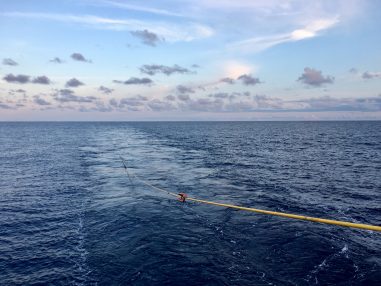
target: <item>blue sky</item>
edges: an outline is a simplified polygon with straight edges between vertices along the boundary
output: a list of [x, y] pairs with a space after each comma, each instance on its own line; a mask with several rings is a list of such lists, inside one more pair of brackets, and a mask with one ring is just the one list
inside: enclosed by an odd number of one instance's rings
[[13, 0], [0, 2], [0, 36], [2, 40], [0, 47], [0, 120], [346, 120], [381, 119], [381, 2], [360, 0], [326, 1], [277, 1], [273, 0], [243, 1], [211, 0], [147, 1], [88, 0], [44, 1]]

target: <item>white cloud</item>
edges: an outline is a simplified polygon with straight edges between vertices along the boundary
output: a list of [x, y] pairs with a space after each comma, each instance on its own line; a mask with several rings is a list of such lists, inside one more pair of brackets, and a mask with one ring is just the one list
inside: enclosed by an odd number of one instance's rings
[[163, 21], [145, 21], [133, 19], [121, 19], [101, 17], [93, 15], [77, 15], [69, 14], [47, 13], [12, 12], [7, 12], [5, 13], [1, 13], [0, 15], [9, 17], [28, 18], [40, 20], [46, 20], [70, 23], [79, 23], [93, 28], [118, 31], [123, 31], [148, 30], [165, 38], [167, 42], [188, 41], [186, 42], [206, 38], [211, 36], [214, 34], [214, 30], [210, 27], [199, 23], [192, 22], [174, 23]]
[[181, 17], [185, 17], [184, 15], [166, 10], [167, 9], [161, 9], [143, 6], [130, 4], [128, 3], [112, 1], [103, 1], [99, 2], [105, 5], [133, 11], [143, 12], [147, 13], [160, 15], [167, 16]]
[[339, 21], [337, 15], [336, 17], [327, 19], [321, 19], [315, 20], [311, 22], [303, 28], [294, 30], [290, 32], [284, 34], [280, 34], [262, 37], [256, 37], [233, 43], [228, 45], [228, 49], [232, 50], [236, 50], [246, 52], [258, 52], [279, 44], [287, 42], [299, 41], [302, 40], [315, 37], [319, 35], [319, 33], [332, 27], [336, 25]]

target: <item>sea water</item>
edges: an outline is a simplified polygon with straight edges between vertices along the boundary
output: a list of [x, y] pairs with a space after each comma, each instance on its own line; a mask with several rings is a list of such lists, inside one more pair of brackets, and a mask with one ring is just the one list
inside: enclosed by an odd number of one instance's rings
[[0, 285], [34, 285], [41, 284], [62, 285], [381, 285], [381, 233], [333, 226], [250, 213], [190, 202], [182, 203], [143, 184], [135, 178], [128, 178], [119, 156], [125, 158], [130, 172], [154, 185], [172, 192], [183, 192], [193, 197], [215, 201], [270, 210], [369, 224], [381, 224], [381, 122], [187, 122], [35, 123], [4, 123], [0, 124]]

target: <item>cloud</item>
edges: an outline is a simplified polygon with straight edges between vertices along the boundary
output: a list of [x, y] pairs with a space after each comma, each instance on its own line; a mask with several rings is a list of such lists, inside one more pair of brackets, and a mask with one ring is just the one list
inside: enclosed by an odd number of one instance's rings
[[180, 85], [176, 86], [176, 89], [179, 94], [182, 94], [195, 93], [195, 90], [190, 87], [187, 87], [183, 85]]
[[381, 93], [380, 95], [373, 97], [361, 98], [355, 99], [356, 102], [364, 104], [367, 103], [373, 104], [377, 104], [379, 109], [381, 109]]
[[252, 94], [248, 91], [240, 93], [234, 92], [233, 95], [242, 96], [246, 96], [247, 97], [251, 95]]
[[84, 83], [75, 78], [74, 78], [70, 79], [70, 80], [66, 82], [65, 87], [78, 87], [84, 85]]
[[39, 76], [35, 78], [32, 81], [32, 83], [41, 84], [47, 85], [51, 84], [51, 82], [49, 78], [45, 76]]
[[146, 30], [142, 30], [132, 31], [130, 32], [133, 36], [139, 38], [142, 42], [143, 44], [155, 47], [159, 42], [164, 41], [164, 39], [160, 39], [157, 34], [156, 34], [145, 29]]
[[26, 84], [27, 83], [42, 84], [47, 85], [51, 84], [51, 82], [49, 78], [45, 76], [38, 76], [34, 78], [31, 81], [30, 76], [26, 75], [21, 75], [23, 74], [17, 75], [9, 74], [2, 78], [6, 81], [10, 83]]
[[82, 103], [87, 103], [94, 102], [97, 98], [93, 96], [85, 96], [83, 97], [75, 95], [74, 91], [69, 89], [62, 89], [53, 94], [53, 98], [57, 101], [63, 103], [73, 102]]
[[17, 109], [13, 106], [11, 106], [7, 104], [0, 102], [0, 109], [6, 109], [8, 110]]
[[160, 9], [149, 7], [134, 5], [126, 3], [117, 2], [113, 1], [102, 1], [102, 3], [123, 9], [134, 11], [149, 13], [157, 15], [168, 16], [180, 17], [184, 17], [184, 15], [172, 12], [164, 9]]
[[109, 102], [110, 105], [114, 107], [117, 107], [118, 105], [118, 101], [115, 99], [110, 99]]
[[51, 103], [42, 98], [41, 98], [38, 96], [34, 96], [34, 98], [33, 102], [39, 105], [44, 106], [51, 105]]
[[114, 80], [113, 82], [117, 83], [121, 83], [127, 85], [152, 85], [153, 83], [153, 81], [149, 78], [141, 78], [131, 77], [131, 78], [125, 81]]
[[[95, 112], [99, 111], [98, 108], [94, 107], [90, 107], [90, 108], [82, 106], [80, 106], [77, 110], [82, 113]], [[113, 109], [111, 108], [110, 108], [111, 110]]]
[[246, 85], [254, 85], [262, 83], [259, 79], [260, 78], [256, 78], [251, 75], [247, 74], [242, 74], [244, 75], [241, 75], [236, 79], [242, 81], [243, 84]]
[[181, 94], [177, 95], [177, 98], [181, 101], [186, 101], [190, 100], [190, 96], [187, 94]]
[[361, 111], [365, 112], [374, 111], [381, 111], [381, 95], [375, 97], [353, 98], [335, 98], [327, 96], [315, 98], [305, 99], [298, 101], [293, 102], [298, 102], [304, 105], [303, 111], [316, 111], [320, 112], [325, 111]]
[[9, 83], [14, 83], [23, 84], [28, 83], [30, 80], [30, 76], [20, 74], [18, 75], [8, 74], [2, 78]]
[[126, 98], [124, 98], [120, 100], [119, 103], [118, 107], [123, 108], [123, 107], [132, 106], [140, 106], [144, 105], [144, 102], [137, 100]]
[[171, 101], [175, 101], [176, 99], [176, 97], [172, 95], [168, 95], [164, 98], [167, 100]]
[[139, 111], [160, 111], [175, 110], [176, 106], [174, 103], [175, 98], [172, 100], [150, 99], [144, 96], [136, 95], [137, 96], [123, 98], [119, 100], [113, 99], [108, 101], [109, 105], [120, 110]]
[[181, 108], [185, 110], [197, 111], [210, 112], [218, 112], [223, 110], [224, 102], [220, 99], [216, 99], [212, 100], [208, 98], [198, 98], [200, 99], [186, 101], [186, 104], [181, 105]]
[[73, 53], [71, 56], [72, 59], [76, 61], [85, 62], [91, 63], [92, 61], [88, 59], [87, 59], [80, 53]]
[[358, 69], [356, 68], [351, 68], [350, 70], [349, 68], [349, 73], [356, 74], [358, 73]]
[[11, 88], [10, 93], [14, 94], [12, 93], [26, 93], [26, 90], [22, 89], [18, 89], [14, 90], [12, 89]]
[[134, 31], [147, 30], [164, 37], [167, 41], [172, 42], [184, 41], [187, 42], [210, 37], [214, 34], [214, 30], [207, 26], [198, 23], [192, 22], [177, 23], [174, 26], [173, 22], [155, 21], [143, 21], [131, 18], [121, 19], [100, 17], [95, 15], [86, 15], [88, 14], [79, 15], [52, 13], [39, 13], [17, 12], [9, 12], [0, 14], [3, 16], [9, 17], [26, 18], [41, 20], [58, 21], [58, 22], [82, 24], [88, 28], [92, 27], [96, 29], [101, 29], [117, 31]]
[[13, 66], [17, 66], [19, 64], [13, 60], [14, 59], [8, 58], [4, 58], [2, 62], [3, 65]]
[[95, 102], [95, 106], [89, 107], [80, 106], [80, 109], [79, 107], [78, 111], [83, 112], [109, 112], [113, 111], [113, 108], [109, 106], [104, 106], [106, 105], [102, 102]]
[[371, 72], [367, 71], [363, 73], [362, 76], [363, 79], [368, 79], [381, 78], [381, 72]]
[[312, 68], [306, 67], [303, 74], [298, 78], [298, 80], [307, 85], [318, 87], [322, 86], [324, 84], [332, 84], [334, 81], [334, 77], [330, 76], [326, 76], [326, 77], [323, 76], [321, 71]]
[[141, 72], [152, 76], [153, 75], [160, 73], [162, 73], [168, 76], [173, 74], [176, 73], [183, 74], [187, 73], [191, 73], [193, 72], [188, 69], [180, 66], [176, 64], [171, 67], [169, 66], [153, 64], [151, 65], [143, 65], [140, 69]]
[[109, 105], [115, 108], [136, 111], [143, 111], [147, 110], [158, 111], [167, 111], [171, 110], [184, 111], [209, 112], [299, 112], [306, 112], [311, 111], [315, 112], [332, 111], [374, 111], [381, 110], [381, 96], [373, 98], [355, 99], [337, 99], [328, 97], [314, 98], [298, 100], [286, 100], [281, 98], [271, 97], [264, 95], [256, 95], [252, 96], [249, 92], [239, 92], [225, 93], [221, 93], [208, 94], [208, 98], [202, 98], [192, 99], [186, 94], [176, 96], [178, 97], [170, 96], [166, 96], [163, 100], [159, 99], [155, 99], [151, 100], [146, 97], [138, 95], [134, 97], [123, 98], [119, 101], [114, 99], [109, 100]]
[[[202, 98], [192, 99], [187, 96], [177, 101], [174, 97], [173, 100], [161, 99], [150, 99], [144, 96], [139, 95], [123, 98], [119, 100], [111, 99], [105, 103], [99, 101], [94, 97], [82, 97], [76, 96], [72, 90], [65, 89], [57, 91], [53, 96], [55, 100], [64, 103], [71, 102], [95, 104], [94, 108], [90, 105], [82, 110], [84, 111], [110, 111], [114, 109], [134, 111], [184, 111], [229, 113], [250, 112], [337, 112], [345, 111], [350, 112], [377, 112], [381, 111], [381, 95], [372, 97], [354, 98], [333, 98], [329, 96], [296, 100], [291, 100], [263, 95], [257, 95], [251, 96], [249, 92], [217, 93], [208, 95], [208, 98]], [[40, 105], [44, 105], [41, 100]], [[36, 105], [40, 103], [35, 101]]]
[[319, 33], [332, 27], [339, 23], [339, 16], [333, 16], [335, 17], [328, 18], [312, 19], [308, 24], [303, 27], [291, 31], [287, 33], [272, 35], [268, 36], [258, 37], [251, 38], [233, 43], [227, 46], [229, 50], [247, 52], [259, 52], [279, 44], [289, 42], [293, 42], [315, 37], [319, 36]]
[[204, 91], [206, 91], [208, 86], [216, 84], [214, 83], [205, 83], [207, 84], [202, 84], [198, 86], [197, 85], [197, 89]]
[[153, 111], [165, 111], [174, 110], [175, 108], [175, 106], [171, 103], [167, 101], [163, 101], [156, 99], [153, 100], [147, 103], [147, 106]]
[[248, 97], [251, 95], [250, 92], [246, 91], [247, 92], [231, 92], [233, 93], [222, 92], [212, 93], [207, 96], [209, 97], [233, 100], [239, 97]]
[[114, 90], [115, 89], [108, 88], [104, 86], [100, 86], [98, 89], [99, 91], [105, 94], [111, 94]]
[[216, 112], [311, 112], [342, 111], [381, 112], [381, 96], [364, 98], [336, 98], [326, 97], [312, 98], [297, 100], [286, 100], [274, 97], [269, 97], [265, 95], [246, 96], [246, 93], [240, 93], [246, 97], [242, 98], [234, 97], [235, 100], [231, 100], [232, 93], [229, 97], [225, 94], [219, 98], [212, 99], [206, 98], [201, 98], [194, 100], [183, 101], [179, 105], [177, 109], [191, 111]]
[[148, 98], [144, 96], [138, 95], [137, 95], [133, 97], [124, 98], [119, 101], [118, 107], [121, 108], [127, 107], [130, 106], [136, 107], [137, 106], [143, 106], [148, 100]]
[[225, 78], [220, 79], [220, 82], [222, 82], [230, 84], [234, 84], [235, 83], [234, 79], [229, 77], [225, 77]]
[[59, 64], [64, 63], [64, 61], [58, 57], [56, 57], [48, 61], [50, 62]]
[[209, 94], [208, 97], [220, 98], [223, 99], [228, 98], [230, 97], [229, 93], [224, 92], [221, 92], [217, 93]]

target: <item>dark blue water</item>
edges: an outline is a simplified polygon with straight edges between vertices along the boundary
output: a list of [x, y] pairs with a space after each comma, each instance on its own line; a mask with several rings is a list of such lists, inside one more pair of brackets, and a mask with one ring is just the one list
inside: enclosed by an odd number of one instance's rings
[[381, 122], [238, 122], [198, 123], [0, 123], [0, 285], [7, 285], [219, 285], [381, 285], [381, 233], [356, 230], [262, 215], [191, 203], [182, 204], [127, 177], [118, 158], [120, 153], [127, 159], [131, 171], [155, 185], [177, 192], [185, 192], [195, 197], [240, 205], [334, 219], [381, 225]]

